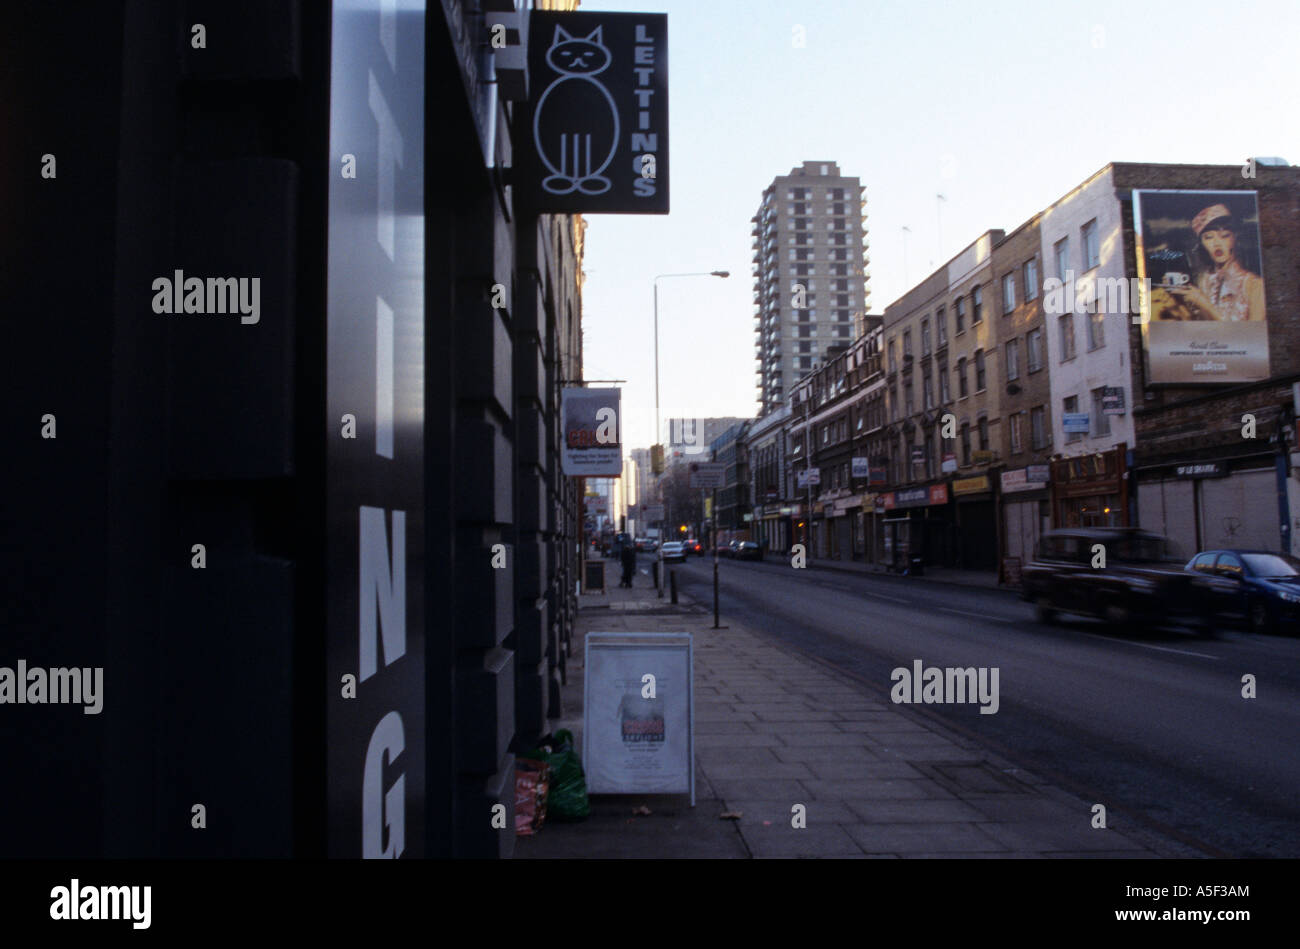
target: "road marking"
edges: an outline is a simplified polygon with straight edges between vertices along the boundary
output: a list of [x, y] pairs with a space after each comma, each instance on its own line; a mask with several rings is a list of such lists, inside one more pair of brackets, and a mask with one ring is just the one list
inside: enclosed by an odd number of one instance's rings
[[940, 610], [982, 619], [990, 619], [1005, 622], [1017, 622], [1020, 620], [1010, 618], [1002, 617], [995, 614], [983, 613], [978, 613], [951, 608], [939, 607]]
[[1175, 653], [1218, 661], [1220, 657], [1190, 651], [1135, 642], [1128, 640], [1091, 633], [1078, 631], [1087, 636], [1113, 643], [1118, 643], [1167, 652]]
[[868, 591], [864, 591], [866, 595], [880, 598], [908, 605], [912, 605], [911, 601], [902, 598], [894, 597], [883, 594]]

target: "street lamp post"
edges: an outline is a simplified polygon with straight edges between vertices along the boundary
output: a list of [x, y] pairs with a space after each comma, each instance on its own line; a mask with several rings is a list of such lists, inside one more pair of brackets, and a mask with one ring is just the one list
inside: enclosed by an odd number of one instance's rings
[[729, 277], [729, 271], [716, 270], [709, 272], [696, 272], [661, 274], [654, 277], [653, 285], [654, 291], [654, 354], [655, 376], [655, 416], [654, 443], [659, 444], [660, 426], [659, 355], [658, 310], [658, 281], [662, 279], [673, 278], [708, 276], [723, 278]]
[[[653, 444], [659, 444], [660, 426], [659, 345], [658, 294], [658, 283], [660, 279], [710, 276], [722, 278], [729, 278], [729, 271], [716, 270], [709, 272], [695, 272], [673, 273], [656, 275], [653, 280], [654, 302], [654, 361], [655, 383], [655, 418]], [[660, 525], [660, 557], [662, 560], [662, 545], [666, 542], [668, 522], [666, 500], [663, 496], [661, 479], [660, 484], [660, 499], [665, 502], [665, 516]], [[662, 588], [658, 593], [662, 598]], [[664, 462], [666, 468], [667, 463], [666, 458]]]

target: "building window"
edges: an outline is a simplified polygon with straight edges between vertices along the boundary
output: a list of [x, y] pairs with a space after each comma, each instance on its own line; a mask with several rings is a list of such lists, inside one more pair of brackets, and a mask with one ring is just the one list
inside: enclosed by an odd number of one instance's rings
[[1096, 218], [1083, 225], [1082, 232], [1082, 238], [1084, 249], [1085, 267], [1086, 271], [1099, 266], [1099, 236]]
[[929, 317], [922, 319], [921, 328], [921, 334], [922, 356], [929, 355], [931, 351], [931, 338]]
[[976, 379], [976, 391], [981, 392], [985, 390], [986, 386], [985, 355], [983, 350], [976, 350], [975, 355]]
[[948, 403], [950, 400], [950, 390], [947, 366], [941, 365], [938, 372], [939, 378], [940, 394], [939, 398], [941, 403]]
[[958, 358], [956, 366], [958, 381], [958, 388], [959, 398], [966, 398], [968, 394], [966, 371], [966, 357]]
[[1023, 417], [1023, 413], [1015, 413], [1010, 416], [1010, 450], [1013, 455], [1022, 452], [1022, 436], [1021, 429]]
[[986, 417], [980, 417], [977, 424], [979, 446], [981, 451], [989, 451], [989, 445], [988, 421]]
[[932, 375], [930, 365], [925, 365], [923, 372], [923, 378], [922, 382], [923, 392], [923, 405], [925, 410], [930, 410], [933, 406], [933, 398]]
[[905, 417], [911, 417], [914, 413], [913, 384], [909, 381], [904, 384], [904, 403]]
[[1069, 251], [1068, 238], [1063, 238], [1054, 244], [1056, 275], [1060, 280], [1065, 281], [1069, 263], [1068, 261]]
[[1005, 346], [1006, 377], [1008, 381], [1016, 380], [1019, 375], [1019, 338], [1007, 342]]
[[888, 344], [888, 368], [889, 372], [893, 373], [897, 371], [896, 354], [896, 340], [891, 339]]
[[1103, 399], [1105, 392], [1105, 387], [1101, 387], [1092, 390], [1092, 436], [1098, 437], [1110, 435], [1110, 417], [1103, 412]]
[[972, 289], [971, 300], [972, 298], [972, 325], [979, 324], [983, 318], [982, 288], [977, 286]]
[[1035, 300], [1038, 296], [1038, 271], [1036, 258], [1030, 258], [1023, 266], [1025, 300], [1030, 301]]
[[1027, 335], [1027, 363], [1028, 371], [1032, 373], [1041, 370], [1043, 366], [1043, 352], [1042, 331], [1040, 327], [1030, 331]]
[[[1078, 410], [1078, 400], [1077, 396], [1070, 396], [1063, 399], [1063, 413], [1067, 415], [1070, 414], [1077, 414]], [[1067, 444], [1079, 441], [1083, 438], [1082, 433], [1076, 432], [1067, 432], [1065, 435], [1065, 440]]]
[[1036, 451], [1046, 448], [1048, 444], [1048, 436], [1045, 418], [1045, 407], [1041, 406], [1032, 408], [1030, 413], [1031, 429], [1031, 447]]
[[968, 467], [971, 463], [971, 450], [970, 429], [969, 424], [962, 424], [960, 431], [960, 437], [962, 453], [962, 464]]
[[897, 421], [899, 418], [899, 405], [897, 397], [897, 391], [896, 387], [891, 386], [889, 392], [889, 401], [891, 421]]
[[936, 312], [935, 317], [937, 336], [937, 342], [938, 346], [942, 346], [946, 345], [947, 341], [946, 316], [944, 308], [940, 307]]
[[1002, 311], [1004, 315], [1012, 312], [1015, 308], [1015, 281], [1013, 272], [1008, 272], [1002, 276]]
[[1061, 361], [1064, 362], [1074, 358], [1076, 354], [1073, 321], [1073, 314], [1062, 314], [1058, 319], [1059, 330], [1061, 335], [1060, 356]]
[[965, 330], [965, 299], [960, 297], [956, 299], [955, 310], [955, 331], [956, 335], [961, 335]]
[[906, 365], [907, 357], [912, 356], [911, 334], [910, 329], [903, 332], [903, 350], [904, 362]]
[[1104, 336], [1104, 312], [1088, 313], [1088, 325], [1089, 349], [1094, 350], [1103, 347], [1105, 343]]

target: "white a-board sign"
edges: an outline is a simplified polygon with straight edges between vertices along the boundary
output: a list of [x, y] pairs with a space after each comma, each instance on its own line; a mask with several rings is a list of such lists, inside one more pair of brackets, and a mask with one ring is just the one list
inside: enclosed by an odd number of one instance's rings
[[589, 793], [689, 793], [691, 806], [695, 804], [694, 769], [693, 640], [689, 633], [591, 633], [587, 634], [585, 646], [583, 761]]

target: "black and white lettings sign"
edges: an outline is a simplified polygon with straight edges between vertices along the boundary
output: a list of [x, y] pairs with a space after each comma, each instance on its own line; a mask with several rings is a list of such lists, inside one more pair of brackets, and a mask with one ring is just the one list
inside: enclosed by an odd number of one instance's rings
[[668, 112], [667, 15], [661, 14], [533, 12], [530, 17], [529, 60], [531, 99], [521, 158], [524, 172], [520, 199], [538, 212], [573, 213], [668, 213]]

